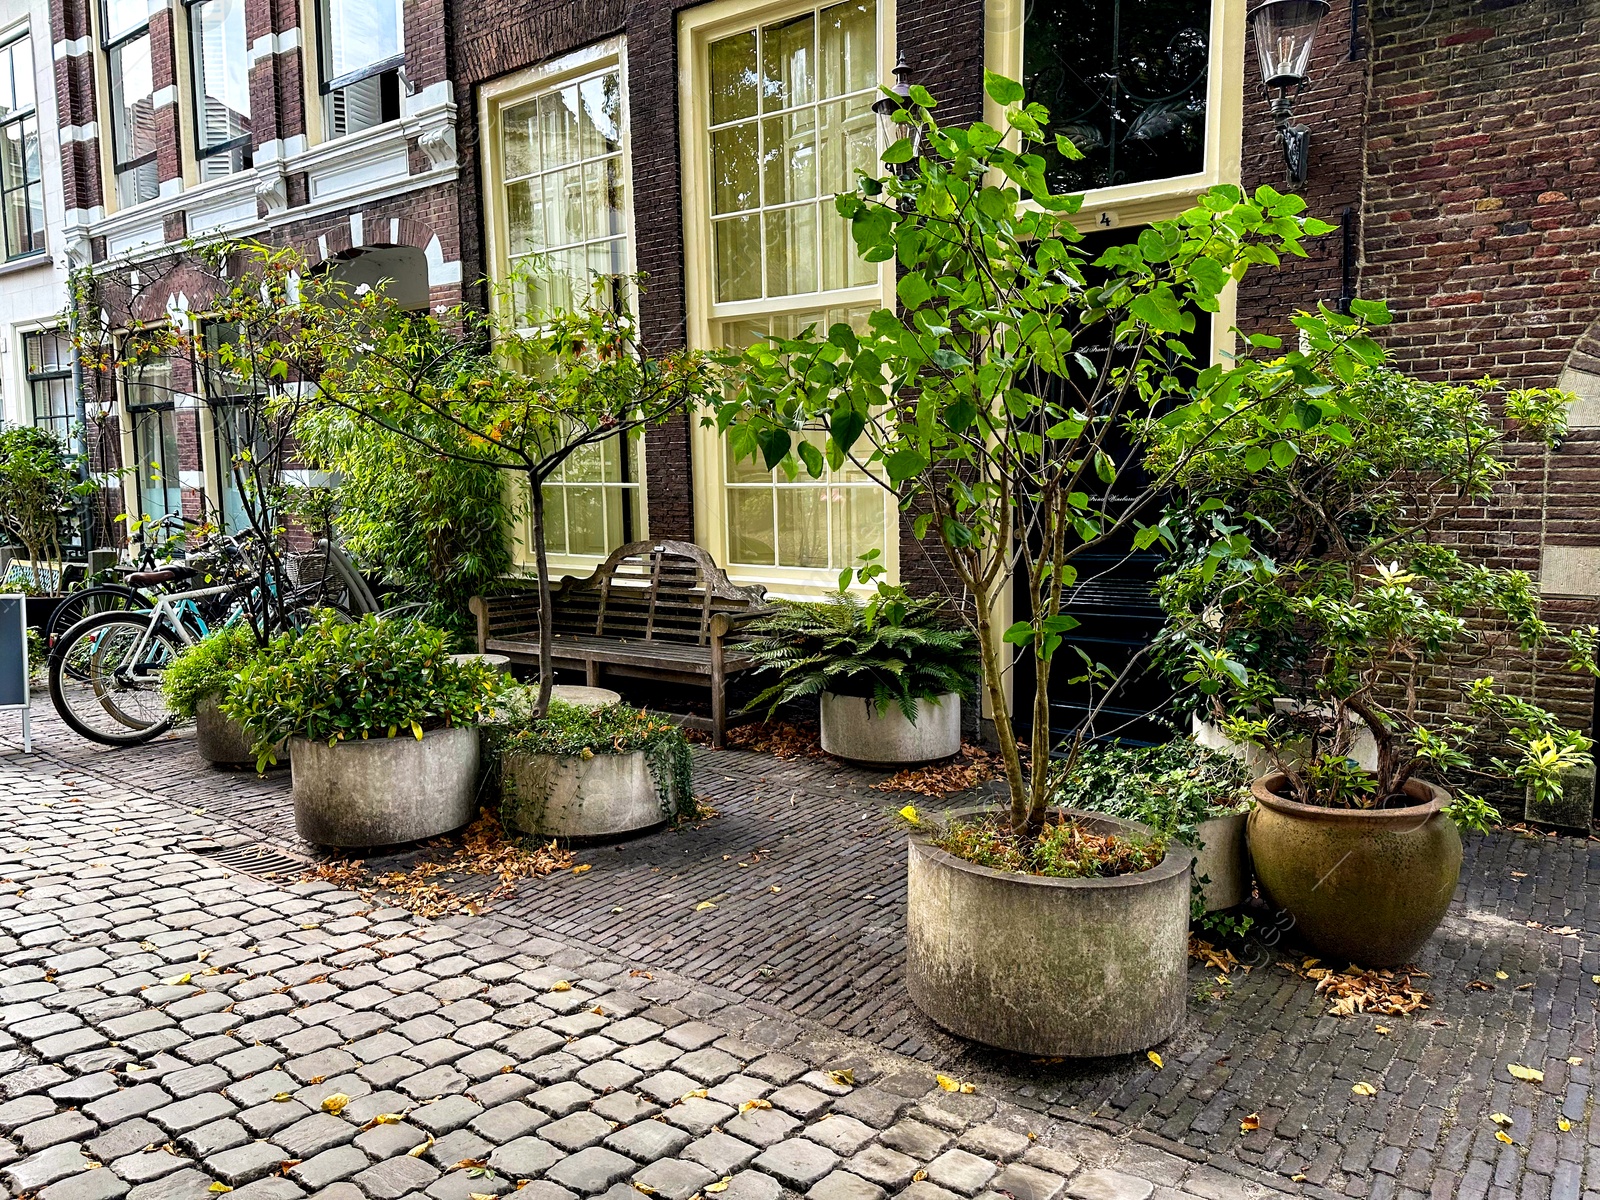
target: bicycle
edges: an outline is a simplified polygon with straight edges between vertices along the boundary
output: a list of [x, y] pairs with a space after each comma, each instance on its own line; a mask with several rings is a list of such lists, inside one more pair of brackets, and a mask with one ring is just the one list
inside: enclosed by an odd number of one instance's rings
[[[75, 589], [58, 604], [45, 631], [46, 647], [53, 647], [59, 637], [86, 617], [102, 612], [147, 609], [153, 604], [155, 593], [147, 589], [163, 586], [190, 577], [158, 574], [174, 563], [157, 560], [158, 543], [152, 539], [145, 542], [141, 555], [122, 583], [97, 583]], [[181, 538], [188, 527], [199, 523], [177, 514], [170, 514], [150, 524], [150, 530], [170, 531], [160, 544], [163, 549]]]
[[[48, 686], [52, 702], [63, 721], [80, 736], [107, 746], [140, 745], [166, 733], [175, 722], [161, 689], [161, 675], [177, 655], [215, 629], [250, 619], [255, 627], [278, 633], [274, 625], [296, 627], [306, 622], [315, 607], [328, 607], [317, 584], [281, 594], [263, 568], [245, 578], [158, 595], [148, 610], [102, 612], [83, 619], [64, 634], [50, 654]], [[160, 572], [164, 584], [195, 576], [195, 568], [171, 565]], [[275, 608], [285, 615], [282, 622], [270, 622], [267, 616]]]

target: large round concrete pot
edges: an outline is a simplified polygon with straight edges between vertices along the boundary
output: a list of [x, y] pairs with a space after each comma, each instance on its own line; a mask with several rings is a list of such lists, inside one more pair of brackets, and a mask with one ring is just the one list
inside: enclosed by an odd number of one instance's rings
[[[233, 767], [254, 767], [257, 761], [250, 742], [239, 722], [224, 715], [218, 707], [218, 695], [212, 694], [201, 699], [196, 706], [196, 748], [203, 759], [214, 765]], [[284, 747], [281, 743], [276, 748], [280, 764], [283, 762]]]
[[1462, 860], [1462, 844], [1456, 825], [1440, 811], [1451, 801], [1445, 790], [1419, 780], [1408, 781], [1403, 791], [1418, 803], [1410, 807], [1379, 810], [1332, 809], [1301, 804], [1278, 795], [1288, 781], [1280, 773], [1257, 780], [1252, 787], [1258, 804], [1249, 817], [1248, 840], [1256, 875], [1266, 898], [1293, 917], [1294, 931], [1330, 960], [1376, 967], [1408, 964], [1442, 921], [1455, 891]]
[[934, 700], [920, 700], [917, 704], [917, 721], [909, 721], [897, 705], [892, 704], [880, 712], [871, 699], [822, 692], [820, 704], [820, 740], [823, 751], [848, 760], [879, 764], [900, 764], [926, 762], [951, 756], [961, 750], [960, 699], [956, 693], [948, 693]]
[[409, 735], [344, 741], [334, 745], [295, 737], [289, 743], [294, 808], [298, 833], [311, 843], [339, 847], [377, 847], [427, 839], [468, 824], [476, 814], [475, 782], [479, 751], [479, 731], [475, 725], [428, 731], [421, 740]]
[[543, 837], [585, 838], [611, 836], [634, 832], [662, 824], [666, 817], [645, 750], [624, 754], [596, 754], [589, 758], [543, 754], [508, 754], [502, 759], [501, 812], [503, 823], [517, 831]]
[[1196, 828], [1194, 878], [1201, 883], [1201, 897], [1206, 913], [1237, 907], [1249, 899], [1252, 887], [1252, 871], [1246, 836], [1248, 813], [1234, 813], [1201, 822]]
[[[1146, 1050], [1176, 1032], [1185, 1016], [1191, 853], [1173, 844], [1162, 863], [1148, 871], [1113, 878], [1069, 880], [999, 872], [961, 860], [933, 846], [925, 835], [911, 836], [908, 875], [907, 985], [911, 998], [924, 1013], [949, 1032], [992, 1046], [1036, 1056], [1092, 1057]], [[1150, 835], [1144, 826], [1093, 813], [1069, 811], [1065, 814], [1099, 833]], [[950, 813], [953, 819], [982, 813], [970, 807]]]

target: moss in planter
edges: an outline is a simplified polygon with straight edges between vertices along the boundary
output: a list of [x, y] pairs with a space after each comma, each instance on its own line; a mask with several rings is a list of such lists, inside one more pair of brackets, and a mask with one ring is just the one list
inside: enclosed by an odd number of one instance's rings
[[497, 763], [509, 755], [549, 755], [589, 759], [598, 754], [624, 755], [644, 751], [665, 820], [680, 821], [693, 817], [696, 809], [692, 788], [692, 759], [687, 740], [679, 726], [656, 714], [619, 704], [595, 709], [552, 700], [544, 718], [533, 718], [534, 689], [516, 688], [503, 697], [489, 728], [489, 748]]
[[1008, 826], [992, 818], [979, 820], [953, 822], [933, 837], [932, 844], [958, 858], [992, 870], [1065, 879], [1108, 878], [1152, 869], [1165, 859], [1166, 839], [1159, 836], [1149, 839], [1113, 834], [1098, 834], [1067, 818], [1048, 824], [1030, 845], [1013, 836]]

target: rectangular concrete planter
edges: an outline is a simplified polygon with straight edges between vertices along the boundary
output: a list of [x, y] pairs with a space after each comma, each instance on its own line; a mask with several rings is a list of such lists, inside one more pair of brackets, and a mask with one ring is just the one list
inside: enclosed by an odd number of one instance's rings
[[[907, 989], [916, 1005], [943, 1029], [980, 1043], [1034, 1056], [1094, 1057], [1143, 1051], [1175, 1033], [1185, 1017], [1191, 854], [1181, 844], [1171, 844], [1163, 862], [1151, 870], [1105, 879], [1057, 879], [996, 871], [961, 860], [934, 846], [926, 835], [911, 836], [908, 867]], [[1096, 832], [1150, 834], [1143, 826], [1098, 814], [1066, 812]], [[951, 819], [975, 816], [984, 810], [975, 808], [948, 813]]]
[[409, 734], [339, 742], [334, 745], [297, 737], [289, 739], [293, 799], [298, 833], [312, 843], [345, 848], [359, 848], [395, 845], [434, 837], [469, 824], [477, 814], [476, 779], [479, 755], [479, 729], [474, 725], [428, 731], [420, 740]]
[[1593, 822], [1596, 773], [1595, 766], [1561, 773], [1562, 796], [1549, 802], [1538, 800], [1530, 786], [1525, 796], [1525, 819], [1536, 823], [1572, 829], [1589, 829]]
[[595, 754], [588, 758], [545, 754], [506, 754], [501, 763], [501, 817], [511, 829], [542, 837], [585, 838], [627, 834], [660, 825], [667, 819], [645, 750], [624, 754]]

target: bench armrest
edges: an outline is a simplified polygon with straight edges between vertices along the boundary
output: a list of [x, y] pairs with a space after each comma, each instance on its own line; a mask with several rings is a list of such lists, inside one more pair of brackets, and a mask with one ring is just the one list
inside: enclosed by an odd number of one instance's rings
[[738, 611], [724, 611], [713, 613], [710, 619], [709, 631], [713, 640], [721, 640], [733, 633], [742, 625], [776, 611], [776, 605], [761, 605]]
[[490, 623], [488, 605], [484, 597], [476, 595], [469, 599], [468, 608], [475, 618], [477, 647], [480, 654], [485, 653], [490, 633]]

